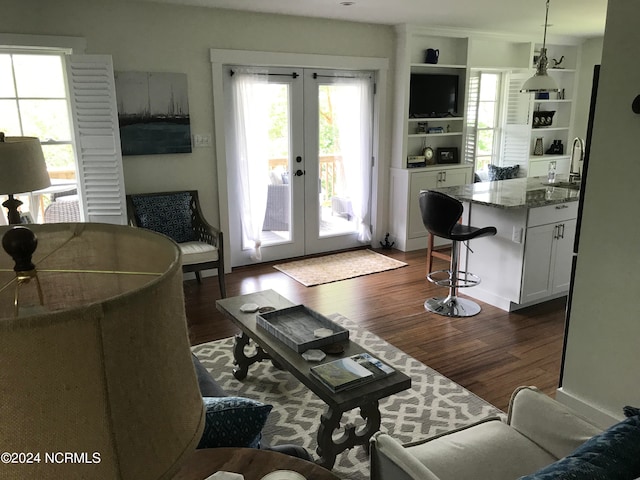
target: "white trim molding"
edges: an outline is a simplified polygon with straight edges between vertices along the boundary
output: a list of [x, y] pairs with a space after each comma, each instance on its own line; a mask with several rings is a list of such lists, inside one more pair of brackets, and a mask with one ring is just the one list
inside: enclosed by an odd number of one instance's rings
[[45, 49], [51, 49], [64, 52], [70, 54], [83, 54], [86, 49], [86, 38], [80, 37], [41, 35], [12, 34], [0, 33], [0, 49], [3, 47], [10, 47], [14, 50], [17, 48], [24, 49], [36, 48], [40, 50]]

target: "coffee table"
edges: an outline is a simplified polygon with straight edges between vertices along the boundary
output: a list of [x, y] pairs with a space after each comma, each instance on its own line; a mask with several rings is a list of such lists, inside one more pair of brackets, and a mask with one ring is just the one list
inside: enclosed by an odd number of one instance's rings
[[[346, 449], [361, 445], [367, 448], [371, 437], [380, 427], [381, 419], [378, 400], [410, 388], [411, 378], [399, 371], [375, 381], [361, 385], [357, 388], [335, 393], [311, 376], [310, 368], [318, 363], [308, 362], [297, 352], [257, 325], [255, 313], [242, 313], [240, 307], [245, 304], [252, 303], [261, 307], [268, 306], [278, 309], [294, 306], [294, 303], [272, 290], [267, 290], [259, 292], [217, 300], [216, 307], [242, 331], [235, 339], [234, 352], [235, 363], [234, 376], [240, 380], [246, 378], [250, 366], [254, 363], [268, 359], [272, 360], [276, 366], [290, 372], [324, 402], [328, 407], [325, 413], [321, 415], [317, 438], [318, 447], [316, 451], [319, 456], [317, 463], [329, 469], [333, 467], [337, 455]], [[359, 407], [360, 416], [367, 421], [363, 428], [356, 429], [354, 425], [344, 424], [344, 433], [337, 439], [332, 438], [334, 431], [342, 427], [341, 420], [343, 413]], [[339, 355], [329, 355], [323, 362], [364, 352], [370, 353], [375, 356], [376, 352], [369, 352], [354, 342], [348, 340], [343, 342], [345, 351]], [[247, 357], [245, 348], [252, 340], [255, 344], [255, 353]]]

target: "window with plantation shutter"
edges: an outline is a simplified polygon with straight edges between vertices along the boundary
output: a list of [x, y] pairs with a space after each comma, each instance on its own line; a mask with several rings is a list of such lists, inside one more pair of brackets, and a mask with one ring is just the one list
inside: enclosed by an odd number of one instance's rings
[[83, 200], [84, 217], [86, 221], [119, 224], [126, 224], [126, 211], [124, 183], [112, 59], [107, 55], [66, 55], [65, 59], [71, 114], [75, 140], [78, 171], [78, 187]]
[[526, 176], [527, 161], [529, 156], [529, 143], [530, 133], [529, 118], [530, 96], [520, 93], [521, 86], [528, 77], [527, 73], [512, 73], [508, 75], [507, 84], [507, 96], [505, 120], [504, 137], [502, 152], [502, 166], [520, 165], [521, 176]]
[[470, 74], [468, 97], [466, 120], [466, 134], [464, 150], [464, 161], [475, 165], [477, 134], [477, 124], [478, 104], [480, 80], [480, 71], [471, 71]]

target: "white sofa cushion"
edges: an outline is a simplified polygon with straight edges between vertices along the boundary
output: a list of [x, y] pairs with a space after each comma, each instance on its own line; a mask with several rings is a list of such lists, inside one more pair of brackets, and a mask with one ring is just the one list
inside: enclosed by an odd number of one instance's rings
[[217, 261], [219, 257], [218, 250], [217, 248], [205, 242], [189, 241], [190, 242], [178, 243], [182, 253], [182, 265], [189, 265], [213, 261]]
[[500, 420], [484, 422], [450, 432], [417, 445], [406, 447], [407, 453], [415, 457], [441, 480], [476, 480], [480, 479], [503, 480], [511, 480], [536, 471], [542, 467], [558, 460], [534, 443]]
[[590, 438], [602, 432], [602, 428], [598, 427], [579, 415], [573, 410], [549, 397], [539, 390], [531, 387], [517, 389], [510, 402], [508, 423], [513, 428], [536, 444], [541, 445], [557, 459], [568, 455]]

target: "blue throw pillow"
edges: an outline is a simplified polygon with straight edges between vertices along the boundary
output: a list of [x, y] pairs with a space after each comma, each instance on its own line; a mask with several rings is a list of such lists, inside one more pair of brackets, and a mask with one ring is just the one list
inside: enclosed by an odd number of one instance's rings
[[624, 411], [627, 418], [588, 440], [571, 454], [546, 467], [531, 475], [522, 477], [518, 480], [631, 480], [640, 477], [640, 409], [629, 407], [625, 407]]
[[488, 166], [488, 177], [490, 181], [494, 181], [510, 179], [517, 177], [519, 170], [519, 165], [517, 165], [506, 167], [500, 167], [490, 164]]
[[197, 448], [236, 447], [258, 448], [260, 443], [262, 429], [273, 406], [250, 399], [239, 397], [202, 397], [206, 408], [206, 419], [203, 434]]
[[191, 197], [190, 193], [186, 192], [181, 192], [163, 195], [137, 196], [131, 196], [135, 208], [136, 218], [139, 227], [151, 230], [165, 235], [171, 238], [178, 243], [186, 242], [195, 240], [194, 234], [192, 226], [190, 205]]

